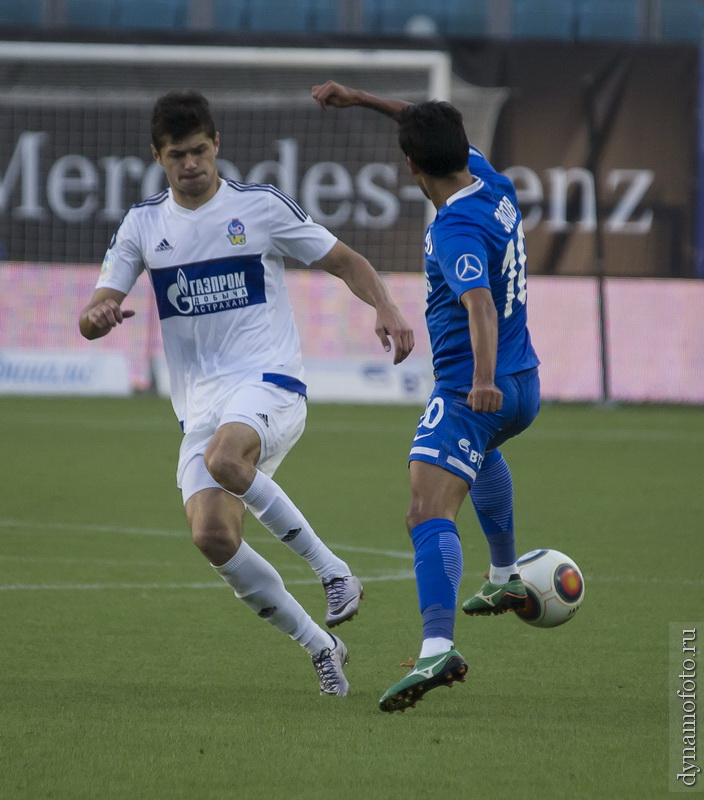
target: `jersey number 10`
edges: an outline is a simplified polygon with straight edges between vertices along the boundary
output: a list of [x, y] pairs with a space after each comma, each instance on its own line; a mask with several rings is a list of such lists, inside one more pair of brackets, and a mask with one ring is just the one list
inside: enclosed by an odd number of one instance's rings
[[526, 277], [526, 262], [525, 239], [521, 222], [518, 226], [514, 236], [508, 242], [502, 266], [502, 276], [507, 274], [507, 288], [506, 303], [504, 309], [503, 317], [507, 318], [512, 314], [514, 299], [524, 306], [527, 298]]

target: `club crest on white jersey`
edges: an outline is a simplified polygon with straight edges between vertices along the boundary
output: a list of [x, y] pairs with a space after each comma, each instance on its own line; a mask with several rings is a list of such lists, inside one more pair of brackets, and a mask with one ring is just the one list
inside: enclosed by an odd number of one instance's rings
[[245, 225], [238, 219], [232, 219], [228, 226], [228, 233], [227, 237], [232, 245], [246, 245]]

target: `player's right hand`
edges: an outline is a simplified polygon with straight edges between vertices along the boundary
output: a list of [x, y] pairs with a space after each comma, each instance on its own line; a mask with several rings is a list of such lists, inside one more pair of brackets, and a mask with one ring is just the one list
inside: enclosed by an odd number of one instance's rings
[[468, 395], [467, 403], [474, 412], [481, 412], [494, 413], [501, 410], [503, 403], [503, 394], [499, 388], [492, 382], [482, 383], [475, 381]]
[[104, 335], [119, 324], [122, 324], [123, 320], [134, 316], [136, 312], [134, 310], [122, 309], [119, 303], [111, 298], [109, 298], [98, 303], [87, 311], [86, 315], [87, 319], [90, 324], [100, 335]]
[[412, 328], [395, 305], [389, 305], [377, 308], [377, 318], [375, 331], [387, 353], [391, 350], [390, 338], [394, 344], [394, 358], [393, 363], [397, 364], [406, 359], [414, 347], [414, 336]]
[[312, 87], [312, 97], [316, 100], [323, 110], [327, 110], [328, 106], [340, 108], [344, 108], [356, 105], [357, 99], [357, 94], [355, 90], [331, 80], [329, 80], [321, 85], [316, 85]]

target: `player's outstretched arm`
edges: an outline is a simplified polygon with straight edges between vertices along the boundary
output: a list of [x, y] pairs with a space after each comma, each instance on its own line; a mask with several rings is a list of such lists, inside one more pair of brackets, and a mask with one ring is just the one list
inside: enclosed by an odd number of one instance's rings
[[414, 337], [412, 329], [392, 300], [383, 282], [368, 260], [339, 240], [324, 258], [310, 265], [321, 268], [344, 281], [353, 293], [376, 310], [377, 315], [375, 331], [387, 353], [391, 350], [391, 340], [394, 344], [394, 364], [398, 364], [408, 356], [414, 347]]
[[125, 319], [134, 316], [136, 312], [132, 310], [122, 310], [121, 304], [126, 295], [116, 290], [107, 288], [98, 288], [94, 293], [89, 303], [82, 311], [79, 318], [79, 328], [81, 333], [86, 339], [93, 340], [104, 336]]
[[468, 405], [476, 412], [496, 412], [502, 409], [503, 394], [495, 384], [495, 375], [498, 341], [498, 320], [496, 308], [490, 290], [484, 287], [479, 287], [462, 293], [461, 300], [469, 315], [469, 335], [475, 364], [472, 387], [467, 399]]
[[342, 108], [357, 106], [371, 109], [390, 117], [395, 118], [407, 106], [412, 104], [405, 101], [389, 98], [383, 98], [364, 91], [351, 88], [328, 79], [324, 84], [312, 86], [312, 95], [324, 111], [329, 107]]

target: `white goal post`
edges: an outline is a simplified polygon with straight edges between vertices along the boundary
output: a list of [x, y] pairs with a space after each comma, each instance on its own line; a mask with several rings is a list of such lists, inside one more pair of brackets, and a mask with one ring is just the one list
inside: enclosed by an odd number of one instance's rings
[[164, 177], [149, 152], [149, 117], [156, 97], [173, 88], [199, 88], [209, 99], [221, 138], [220, 169], [225, 176], [247, 181], [273, 183], [297, 199], [316, 220], [369, 257], [381, 271], [417, 271], [421, 266], [418, 243], [427, 219], [427, 203], [408, 175], [396, 142], [395, 127], [386, 117], [364, 109], [323, 113], [310, 96], [311, 87], [330, 78], [380, 94], [418, 101], [431, 98], [451, 99], [453, 84], [450, 55], [439, 51], [229, 47], [77, 43], [0, 42], [0, 239], [10, 260], [58, 263], [95, 263], [101, 261], [106, 242], [129, 206], [162, 189]]
[[172, 67], [176, 64], [226, 67], [247, 65], [275, 69], [303, 67], [320, 68], [352, 67], [361, 71], [392, 70], [406, 71], [424, 69], [428, 73], [427, 98], [450, 99], [452, 68], [449, 54], [441, 51], [405, 50], [372, 50], [258, 47], [254, 48], [211, 46], [108, 44], [8, 42], [0, 42], [0, 62], [26, 61], [50, 63], [73, 62], [87, 64], [148, 64]]

